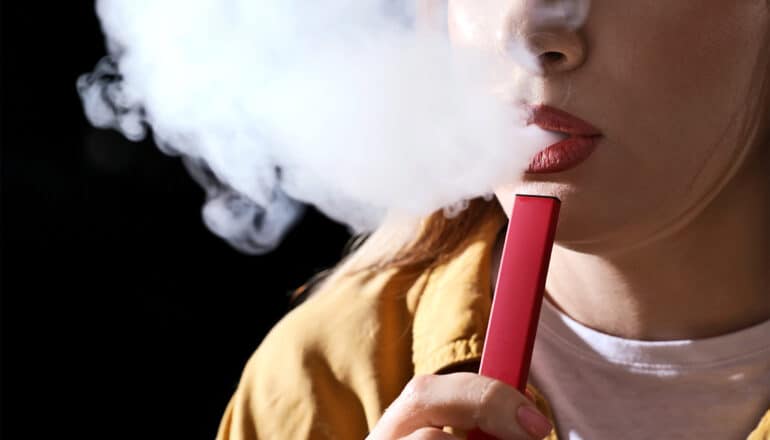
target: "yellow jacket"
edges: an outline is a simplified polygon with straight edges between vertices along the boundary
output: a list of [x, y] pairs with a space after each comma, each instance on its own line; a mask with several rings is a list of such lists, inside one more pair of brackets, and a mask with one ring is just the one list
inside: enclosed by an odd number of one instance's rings
[[[389, 270], [376, 273], [363, 272], [348, 276], [301, 304], [275, 326], [246, 365], [240, 383], [227, 408], [218, 431], [217, 440], [363, 439], [414, 374], [428, 374], [451, 370], [477, 371], [491, 304], [490, 279], [492, 245], [505, 220], [501, 215], [480, 224], [446, 263], [426, 271]], [[747, 439], [770, 440], [770, 408]], [[546, 400], [530, 386], [543, 413], [554, 419]], [[548, 438], [556, 440], [558, 435], [553, 431]]]

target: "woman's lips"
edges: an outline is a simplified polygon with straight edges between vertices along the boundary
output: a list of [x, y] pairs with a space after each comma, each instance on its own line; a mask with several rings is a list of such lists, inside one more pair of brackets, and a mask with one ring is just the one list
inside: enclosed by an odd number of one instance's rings
[[526, 173], [534, 174], [562, 172], [572, 168], [583, 162], [592, 154], [602, 137], [601, 132], [590, 124], [562, 110], [544, 105], [530, 107], [531, 115], [528, 123], [536, 125], [545, 130], [563, 134], [566, 138], [538, 152], [532, 159]]

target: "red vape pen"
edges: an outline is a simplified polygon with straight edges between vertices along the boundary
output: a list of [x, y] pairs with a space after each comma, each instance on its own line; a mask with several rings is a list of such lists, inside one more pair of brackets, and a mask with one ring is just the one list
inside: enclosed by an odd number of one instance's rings
[[[517, 195], [508, 227], [481, 361], [480, 374], [503, 381], [524, 393], [526, 386], [545, 284], [559, 213], [560, 201], [553, 197]], [[483, 440], [494, 438], [476, 429], [469, 434], [468, 440]]]

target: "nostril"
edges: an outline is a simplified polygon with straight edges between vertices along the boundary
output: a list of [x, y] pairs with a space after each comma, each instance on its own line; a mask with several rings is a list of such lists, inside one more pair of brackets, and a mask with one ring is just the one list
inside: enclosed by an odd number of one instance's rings
[[[578, 68], [585, 60], [587, 50], [585, 42], [578, 32], [567, 29], [560, 29], [544, 30], [528, 33], [526, 29], [518, 34], [512, 34], [506, 44], [510, 47], [522, 48], [526, 50], [527, 64], [535, 73], [542, 75], [562, 73]], [[515, 56], [516, 52], [510, 55]], [[514, 52], [509, 49], [509, 53]]]
[[543, 65], [558, 65], [562, 63], [566, 60], [566, 56], [560, 52], [550, 51], [544, 53], [540, 55], [540, 60]]

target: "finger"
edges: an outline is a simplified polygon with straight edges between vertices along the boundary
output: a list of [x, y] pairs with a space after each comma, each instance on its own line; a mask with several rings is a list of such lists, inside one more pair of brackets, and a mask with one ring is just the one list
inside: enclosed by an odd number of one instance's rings
[[458, 437], [443, 431], [444, 430], [438, 428], [432, 427], [428, 427], [424, 428], [421, 428], [406, 436], [401, 440], [459, 440]]
[[[423, 427], [451, 426], [465, 430], [477, 428], [500, 439], [509, 440], [528, 439], [532, 438], [517, 421], [517, 413], [521, 406], [535, 407], [523, 395], [513, 388], [499, 381], [471, 373], [457, 373], [441, 376], [428, 375], [415, 377], [386, 412], [376, 428], [380, 427], [383, 435], [377, 438], [389, 439], [402, 437]], [[532, 425], [529, 419], [527, 427]]]

